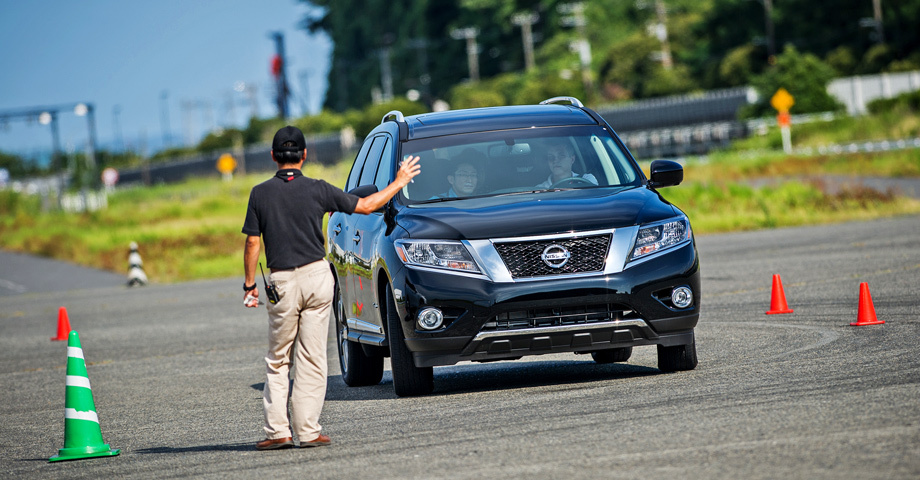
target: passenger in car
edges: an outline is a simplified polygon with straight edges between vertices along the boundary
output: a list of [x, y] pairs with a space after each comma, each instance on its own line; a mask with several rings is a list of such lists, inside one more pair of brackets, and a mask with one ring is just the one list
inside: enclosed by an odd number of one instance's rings
[[566, 179], [579, 178], [596, 185], [598, 184], [597, 179], [590, 173], [580, 174], [573, 172], [572, 168], [575, 158], [574, 150], [571, 146], [563, 142], [558, 142], [550, 145], [547, 149], [546, 159], [551, 173], [547, 180], [537, 185], [536, 188], [549, 188], [557, 183]]
[[484, 156], [473, 148], [468, 148], [463, 150], [457, 158], [455, 166], [447, 176], [447, 181], [451, 186], [449, 190], [432, 198], [450, 198], [465, 197], [473, 195], [478, 185], [479, 180], [478, 173], [477, 164], [480, 164]]

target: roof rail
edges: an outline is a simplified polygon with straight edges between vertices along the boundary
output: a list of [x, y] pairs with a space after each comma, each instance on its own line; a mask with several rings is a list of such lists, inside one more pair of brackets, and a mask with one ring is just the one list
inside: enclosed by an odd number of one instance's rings
[[584, 107], [583, 103], [575, 97], [565, 96], [558, 96], [540, 102], [540, 105], [553, 104], [562, 101], [567, 101], [572, 105], [580, 108]]
[[389, 117], [394, 116], [397, 123], [405, 123], [405, 118], [402, 112], [397, 110], [393, 110], [385, 114], [382, 119], [381, 124], [387, 122]]

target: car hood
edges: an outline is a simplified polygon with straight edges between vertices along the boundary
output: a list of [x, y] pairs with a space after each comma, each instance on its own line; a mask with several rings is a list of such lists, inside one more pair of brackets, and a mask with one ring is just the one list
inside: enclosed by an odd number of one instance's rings
[[608, 229], [635, 225], [667, 219], [679, 212], [653, 190], [641, 186], [624, 190], [602, 188], [521, 194], [487, 197], [403, 206], [396, 217], [397, 223], [404, 228], [412, 238], [451, 239], [477, 239], [527, 236]]

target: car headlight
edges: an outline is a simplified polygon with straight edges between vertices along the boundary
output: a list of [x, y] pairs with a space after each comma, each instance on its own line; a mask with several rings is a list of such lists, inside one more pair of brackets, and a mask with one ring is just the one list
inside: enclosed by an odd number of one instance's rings
[[643, 226], [638, 230], [634, 246], [630, 255], [630, 260], [635, 260], [667, 249], [689, 240], [691, 236], [691, 229], [688, 221], [684, 216], [680, 219], [652, 225]]
[[408, 265], [415, 265], [449, 269], [473, 273], [480, 273], [480, 269], [464, 245], [460, 242], [442, 241], [399, 240], [395, 242], [396, 250], [402, 261]]

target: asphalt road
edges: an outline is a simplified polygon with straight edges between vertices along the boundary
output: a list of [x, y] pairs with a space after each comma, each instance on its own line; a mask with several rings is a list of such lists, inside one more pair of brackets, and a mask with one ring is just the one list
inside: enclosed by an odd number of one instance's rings
[[[271, 475], [281, 478], [762, 478], [920, 478], [920, 293], [920, 216], [871, 222], [698, 237], [702, 258], [703, 312], [698, 331], [699, 368], [667, 375], [659, 372], [654, 347], [638, 347], [627, 364], [596, 366], [587, 356], [556, 355], [489, 364], [465, 364], [435, 369], [435, 394], [421, 398], [396, 399], [388, 370], [380, 386], [348, 389], [341, 380], [332, 341], [327, 403], [321, 420], [334, 446], [258, 453], [253, 444], [261, 438], [261, 392], [266, 331], [265, 312], [241, 307], [240, 278], [138, 288], [87, 285], [82, 289], [0, 295], [0, 478], [251, 478]], [[122, 451], [117, 457], [48, 463], [64, 444], [65, 344], [54, 341], [59, 306], [67, 308], [71, 324], [80, 334], [105, 442]], [[880, 325], [855, 327], [860, 282], [868, 282]], [[780, 274], [792, 314], [769, 316], [772, 274]]]
[[[28, 255], [0, 250], [0, 297], [28, 293], [44, 293], [83, 289], [88, 287], [93, 288], [125, 285], [127, 281], [127, 275], [120, 275], [102, 270], [82, 267], [77, 265]], [[127, 251], [125, 257], [125, 266], [127, 272]]]

